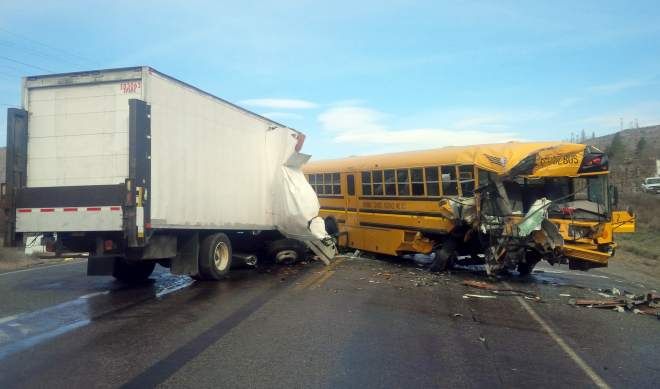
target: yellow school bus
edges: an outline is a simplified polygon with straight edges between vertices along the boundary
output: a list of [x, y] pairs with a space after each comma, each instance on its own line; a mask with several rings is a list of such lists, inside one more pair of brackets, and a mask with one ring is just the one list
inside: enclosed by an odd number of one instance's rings
[[614, 189], [608, 185], [608, 160], [606, 154], [593, 147], [580, 144], [552, 142], [523, 143], [510, 142], [502, 144], [481, 145], [355, 157], [308, 163], [303, 169], [321, 204], [321, 211], [329, 230], [336, 229], [340, 246], [395, 256], [413, 253], [435, 254], [431, 270], [443, 270], [461, 258], [482, 259], [489, 271], [517, 268], [521, 274], [529, 273], [539, 260], [544, 259], [551, 263], [569, 263], [571, 268], [583, 270], [606, 265], [615, 250], [613, 232], [634, 232], [634, 217], [626, 212], [612, 212]]

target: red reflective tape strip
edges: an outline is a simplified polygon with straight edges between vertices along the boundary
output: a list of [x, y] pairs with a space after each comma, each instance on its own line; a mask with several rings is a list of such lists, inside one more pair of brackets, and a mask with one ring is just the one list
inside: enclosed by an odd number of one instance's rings
[[77, 208], [64, 208], [63, 211], [66, 212], [75, 212], [79, 209]]
[[110, 210], [113, 211], [120, 211], [121, 209], [121, 207], [110, 207]]
[[53, 212], [56, 210], [53, 208], [42, 208], [41, 207], [40, 212]]
[[89, 207], [85, 209], [88, 211], [101, 211], [101, 208], [99, 207]]
[[29, 213], [33, 211], [30, 209], [18, 209], [18, 212], [21, 213]]

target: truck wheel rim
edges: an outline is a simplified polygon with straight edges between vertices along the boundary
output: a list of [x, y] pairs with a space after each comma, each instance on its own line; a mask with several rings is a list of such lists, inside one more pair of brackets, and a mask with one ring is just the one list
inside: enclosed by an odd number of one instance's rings
[[278, 262], [293, 261], [297, 260], [298, 256], [297, 252], [294, 250], [282, 250], [276, 254], [276, 261]]
[[223, 242], [219, 242], [216, 246], [214, 250], [214, 255], [213, 257], [215, 266], [218, 270], [223, 271], [227, 268], [229, 260], [229, 249], [227, 245]]

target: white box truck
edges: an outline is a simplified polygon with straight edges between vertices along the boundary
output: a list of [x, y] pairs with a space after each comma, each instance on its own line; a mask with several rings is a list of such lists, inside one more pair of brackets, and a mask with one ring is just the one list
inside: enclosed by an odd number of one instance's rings
[[202, 279], [219, 279], [229, 271], [233, 258], [253, 258], [252, 253], [279, 260], [292, 260], [307, 252], [303, 241], [326, 260], [334, 250], [318, 216], [318, 201], [299, 168], [309, 157], [299, 153], [305, 138], [302, 133], [242, 108], [147, 66], [27, 77], [22, 84], [22, 109], [9, 108], [7, 119], [7, 179], [2, 191], [8, 222], [5, 244], [20, 244], [29, 236], [43, 235], [52, 250], [89, 252], [88, 275], [112, 275], [121, 280], [132, 281], [148, 278], [157, 262], [169, 267], [173, 273], [190, 275]]

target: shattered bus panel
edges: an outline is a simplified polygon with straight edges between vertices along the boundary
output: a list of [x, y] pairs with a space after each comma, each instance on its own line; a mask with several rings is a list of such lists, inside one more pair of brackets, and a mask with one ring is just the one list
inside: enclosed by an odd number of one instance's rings
[[[612, 211], [615, 205], [614, 190], [608, 183], [609, 163], [606, 155], [598, 149], [586, 145], [554, 142], [538, 143], [512, 143], [458, 147], [309, 163], [304, 169], [321, 202], [322, 215], [337, 223], [344, 237], [340, 245], [391, 255], [414, 253], [436, 253], [432, 269], [442, 270], [462, 256], [485, 263], [489, 272], [516, 268], [521, 273], [529, 273], [538, 261], [545, 260], [551, 263], [568, 263], [572, 268], [584, 270], [594, 267], [606, 266], [616, 247], [612, 232], [634, 232], [634, 216], [628, 212]], [[360, 180], [350, 194], [343, 185], [329, 192], [323, 180], [328, 173], [340, 175], [343, 182]]]

